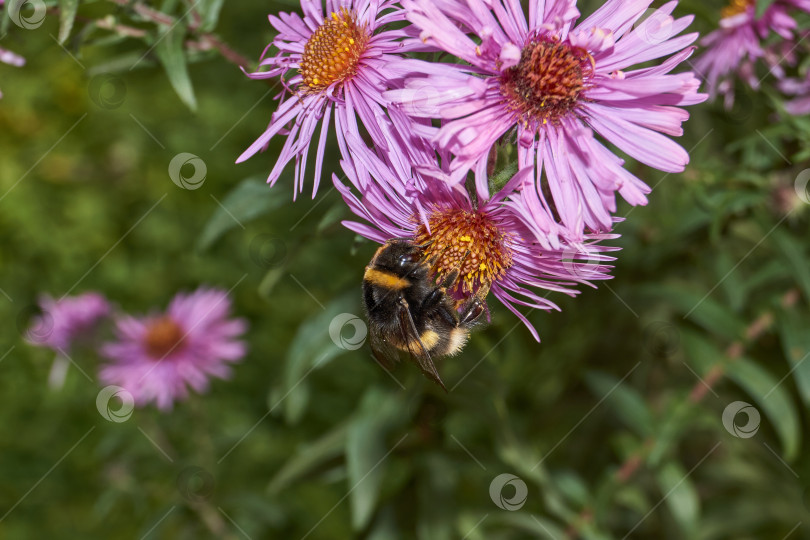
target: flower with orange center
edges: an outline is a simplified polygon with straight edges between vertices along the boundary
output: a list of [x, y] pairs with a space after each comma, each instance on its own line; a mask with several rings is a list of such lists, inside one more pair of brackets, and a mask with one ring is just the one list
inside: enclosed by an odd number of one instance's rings
[[463, 1], [401, 0], [409, 21], [417, 28], [427, 47], [436, 47], [454, 61], [445, 63], [405, 59], [392, 66], [402, 72], [403, 85], [383, 94], [413, 120], [410, 130], [431, 140], [441, 152], [450, 153], [449, 181], [463, 185], [470, 171], [485, 164], [493, 148], [516, 142], [518, 168], [534, 168], [533, 189], [523, 189], [521, 196], [537, 221], [545, 220], [544, 214], [555, 209], [567, 241], [582, 242], [591, 231], [611, 231], [618, 193], [631, 205], [646, 204], [650, 187], [624, 167], [625, 160], [611, 146], [646, 165], [669, 173], [682, 172], [689, 159], [688, 153], [668, 136], [679, 136], [688, 114], [680, 107], [705, 101], [706, 96], [698, 93], [700, 81], [692, 72], [670, 73], [690, 56], [696, 33], [681, 35], [694, 16], [672, 17], [677, 2], [667, 2], [657, 9], [649, 9], [651, 1], [605, 0], [595, 12], [581, 21], [576, 0], [467, 0]]
[[476, 294], [482, 297], [487, 294], [493, 282], [501, 278], [512, 263], [511, 250], [509, 246], [507, 233], [499, 229], [496, 224], [486, 212], [449, 207], [451, 208], [437, 208], [429, 215], [427, 224], [421, 222], [417, 227], [414, 237], [416, 244], [425, 245], [425, 257], [431, 262], [440, 282], [452, 273], [458, 271], [458, 279], [451, 289], [452, 292], [465, 297]]
[[[427, 167], [404, 167], [391, 152], [373, 151], [360, 141], [351, 138], [343, 166], [346, 177], [359, 194], [333, 174], [333, 182], [354, 214], [366, 222], [344, 221], [344, 225], [351, 230], [376, 242], [384, 243], [392, 239], [408, 239], [423, 249], [425, 258], [433, 269], [437, 283], [445, 283], [448, 277], [458, 271], [455, 283], [448, 291], [460, 307], [473, 295], [483, 298], [491, 294], [525, 323], [534, 336], [539, 339], [537, 332], [519, 308], [526, 307], [544, 310], [557, 309], [556, 305], [546, 298], [550, 290], [572, 295], [578, 294], [575, 285], [608, 278], [609, 267], [602, 262], [612, 259], [602, 253], [613, 248], [598, 245], [598, 241], [617, 237], [609, 234], [589, 234], [582, 245], [564, 244], [553, 245], [547, 231], [556, 225], [552, 215], [546, 214], [543, 223], [529, 212], [520, 196], [521, 191], [531, 184], [531, 168], [516, 173], [497, 193], [490, 193], [485, 167], [475, 168], [475, 195], [463, 187], [428, 175], [437, 172]], [[409, 148], [409, 163], [422, 164], [435, 160], [432, 151]]]
[[191, 293], [175, 295], [165, 313], [140, 318], [128, 316], [116, 317], [116, 339], [103, 345], [100, 352], [107, 360], [100, 370], [99, 377], [104, 384], [120, 386], [131, 394], [136, 405], [141, 406], [153, 401], [160, 409], [169, 409], [174, 402], [188, 398], [189, 388], [199, 393], [206, 391], [211, 377], [226, 378], [230, 372], [229, 364], [240, 360], [245, 354], [247, 347], [237, 338], [246, 331], [246, 321], [229, 317], [231, 302], [225, 290], [201, 288]]
[[531, 40], [523, 49], [518, 63], [504, 71], [501, 76], [501, 91], [507, 101], [507, 106], [515, 112], [522, 123], [559, 124], [562, 118], [575, 110], [592, 71], [593, 58], [584, 49], [561, 42], [557, 39], [544, 36]]
[[721, 18], [728, 18], [746, 12], [751, 7], [755, 7], [755, 0], [731, 0], [728, 5], [721, 10]]
[[390, 68], [395, 59], [422, 45], [401, 27], [393, 29], [387, 25], [404, 21], [404, 13], [396, 0], [326, 0], [301, 0], [302, 15], [291, 13], [270, 16], [270, 23], [279, 32], [262, 54], [259, 71], [247, 75], [253, 79], [279, 79], [284, 88], [279, 98], [279, 104], [265, 132], [238, 157], [237, 164], [268, 148], [271, 139], [281, 134], [285, 139], [282, 148], [272, 147], [274, 163], [267, 180], [271, 185], [277, 181], [288, 164], [295, 160], [293, 196], [303, 191], [312, 142], [316, 141], [315, 167], [312, 197], [316, 195], [320, 182], [327, 139], [333, 131], [340, 149], [346, 148], [346, 136], [369, 137], [380, 147], [386, 148], [393, 138], [385, 110], [387, 102], [382, 95], [391, 81], [402, 75]]
[[711, 97], [722, 96], [726, 108], [730, 109], [734, 103], [736, 82], [739, 80], [755, 91], [759, 89], [761, 82], [770, 74], [781, 80], [785, 76], [784, 66], [791, 64], [787, 59], [803, 38], [800, 23], [793, 17], [800, 12], [810, 13], [810, 0], [777, 0], [765, 3], [764, 10], [758, 10], [756, 0], [731, 0], [720, 12], [719, 27], [702, 38], [701, 43], [703, 53], [693, 64], [705, 80]]
[[176, 322], [169, 317], [165, 316], [148, 322], [144, 339], [144, 346], [148, 355], [157, 360], [161, 360], [182, 346], [184, 338], [184, 331]]
[[365, 50], [369, 38], [363, 26], [357, 25], [356, 16], [342, 7], [339, 13], [334, 12], [319, 26], [306, 43], [299, 68], [304, 84], [312, 90], [321, 91], [336, 83], [341, 83], [356, 73], [361, 55]]

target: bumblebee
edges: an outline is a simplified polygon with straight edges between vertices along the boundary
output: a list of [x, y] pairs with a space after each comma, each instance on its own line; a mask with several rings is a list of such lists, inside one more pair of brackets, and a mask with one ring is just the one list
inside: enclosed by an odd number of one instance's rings
[[458, 305], [447, 292], [458, 278], [458, 271], [451, 271], [441, 284], [432, 269], [434, 259], [426, 259], [423, 247], [407, 240], [390, 240], [378, 249], [365, 270], [363, 281], [363, 300], [369, 324], [370, 343], [373, 355], [382, 366], [390, 370], [399, 359], [399, 351], [405, 352], [420, 368], [423, 374], [447, 390], [434, 365], [433, 358], [458, 354], [469, 339], [470, 330], [480, 324], [486, 305], [482, 295], [475, 295]]

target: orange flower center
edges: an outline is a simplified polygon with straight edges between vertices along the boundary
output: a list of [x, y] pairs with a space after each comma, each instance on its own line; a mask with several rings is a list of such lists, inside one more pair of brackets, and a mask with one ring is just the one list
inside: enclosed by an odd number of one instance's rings
[[147, 353], [154, 359], [162, 359], [172, 352], [176, 351], [182, 344], [184, 339], [184, 331], [177, 323], [167, 316], [165, 316], [148, 323], [145, 339], [145, 345]]
[[508, 107], [515, 112], [524, 125], [531, 122], [556, 124], [579, 104], [581, 91], [586, 88], [587, 80], [593, 71], [592, 58], [584, 49], [563, 43], [558, 39], [543, 36], [532, 40], [523, 48], [518, 64], [505, 70], [501, 76], [501, 91], [507, 102]]
[[755, 0], [730, 0], [729, 4], [721, 10], [721, 18], [727, 18], [735, 16], [745, 12], [751, 7], [755, 6]]
[[320, 91], [337, 82], [342, 82], [355, 74], [360, 58], [366, 47], [370, 36], [366, 32], [364, 26], [360, 26], [356, 23], [354, 15], [342, 7], [339, 12], [334, 12], [317, 28], [305, 45], [299, 70], [306, 86], [313, 90]]
[[414, 240], [418, 244], [428, 244], [425, 250], [426, 258], [435, 260], [433, 268], [437, 275], [437, 280], [442, 281], [451, 273], [458, 270], [458, 278], [450, 290], [466, 296], [477, 294], [483, 297], [487, 294], [492, 283], [501, 277], [512, 264], [512, 257], [507, 240], [507, 235], [498, 228], [489, 215], [481, 211], [469, 211], [454, 209], [437, 209], [429, 216], [430, 234], [423, 222], [417, 229]]

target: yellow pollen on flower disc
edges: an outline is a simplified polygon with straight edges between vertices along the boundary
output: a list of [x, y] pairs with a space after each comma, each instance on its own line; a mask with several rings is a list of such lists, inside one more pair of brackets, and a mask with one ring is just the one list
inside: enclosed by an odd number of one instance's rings
[[364, 26], [357, 25], [354, 15], [344, 8], [337, 12], [332, 12], [315, 31], [305, 45], [299, 69], [305, 85], [313, 90], [322, 90], [336, 82], [342, 82], [355, 74], [361, 56], [365, 49], [369, 39]]
[[145, 347], [148, 354], [155, 359], [161, 359], [173, 352], [178, 350], [184, 339], [184, 333], [182, 328], [173, 320], [167, 316], [149, 322], [147, 326], [145, 338]]
[[728, 5], [721, 10], [721, 18], [727, 18], [732, 17], [748, 10], [748, 8], [755, 5], [755, 0], [731, 0]]
[[588, 80], [593, 72], [593, 59], [584, 49], [563, 43], [556, 38], [544, 36], [529, 41], [523, 49], [519, 63], [503, 71], [501, 75], [501, 91], [509, 108], [514, 111], [521, 123], [558, 124], [561, 119], [576, 108], [580, 100], [580, 94], [586, 88]]
[[436, 209], [428, 218], [430, 233], [424, 223], [419, 224], [415, 236], [415, 242], [420, 245], [427, 244], [425, 255], [427, 259], [433, 261], [432, 265], [439, 281], [443, 281], [451, 272], [458, 271], [459, 277], [451, 289], [464, 295], [476, 294], [483, 290], [486, 295], [493, 282], [500, 278], [512, 264], [512, 256], [508, 244], [507, 234], [500, 230], [489, 215], [481, 211], [468, 211], [460, 209]]

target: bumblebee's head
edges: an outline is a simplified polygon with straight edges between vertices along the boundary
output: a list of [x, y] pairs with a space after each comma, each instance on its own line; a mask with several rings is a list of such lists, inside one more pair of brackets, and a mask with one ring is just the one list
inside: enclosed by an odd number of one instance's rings
[[384, 269], [401, 276], [409, 275], [413, 276], [421, 270], [422, 266], [426, 272], [428, 269], [424, 263], [424, 255], [422, 249], [415, 245], [406, 241], [394, 240], [385, 245], [378, 253], [374, 261], [375, 266]]

